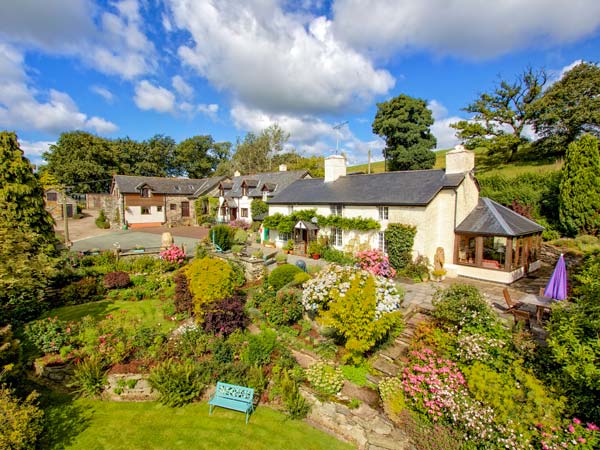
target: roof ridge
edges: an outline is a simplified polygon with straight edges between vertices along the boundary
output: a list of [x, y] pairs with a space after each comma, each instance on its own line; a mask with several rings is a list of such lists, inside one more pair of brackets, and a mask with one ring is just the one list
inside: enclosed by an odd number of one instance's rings
[[487, 197], [482, 197], [482, 199], [487, 199], [498, 207], [498, 206], [512, 213], [516, 214], [522, 219], [528, 222], [533, 225], [540, 226], [539, 224], [531, 219], [530, 219], [503, 205]]
[[514, 231], [508, 224], [504, 219], [496, 208], [496, 205], [502, 206], [495, 202], [493, 202], [490, 198], [484, 197], [480, 199], [486, 204], [486, 205], [492, 214], [505, 231], [509, 234], [514, 235], [515, 233]]

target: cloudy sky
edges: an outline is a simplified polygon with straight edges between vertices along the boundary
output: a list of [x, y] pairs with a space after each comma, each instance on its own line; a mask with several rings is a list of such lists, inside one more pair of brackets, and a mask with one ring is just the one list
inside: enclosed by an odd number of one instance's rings
[[[500, 77], [512, 79], [527, 66], [546, 69], [555, 77], [578, 60], [600, 61], [600, 3], [596, 0], [369, 0], [112, 0], [0, 0], [0, 129], [16, 130], [26, 154], [35, 161], [63, 131], [82, 129], [108, 137], [129, 137], [141, 140], [156, 134], [166, 134], [178, 141], [197, 134], [210, 134], [217, 140], [230, 140], [277, 123], [291, 134], [290, 143], [304, 154], [328, 154], [336, 147], [336, 137], [353, 162], [365, 162], [368, 149], [380, 160], [382, 141], [370, 132], [377, 104], [401, 93], [426, 99], [436, 120], [433, 130], [440, 148], [449, 148], [457, 142], [448, 124], [468, 116], [461, 110], [481, 92], [489, 90]], [[338, 132], [333, 126], [348, 121]]]

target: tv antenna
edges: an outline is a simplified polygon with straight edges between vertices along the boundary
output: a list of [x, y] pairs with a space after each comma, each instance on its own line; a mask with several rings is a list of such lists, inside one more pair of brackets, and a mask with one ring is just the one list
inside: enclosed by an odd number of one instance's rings
[[335, 131], [336, 129], [336, 155], [339, 151], [340, 132], [339, 130], [349, 123], [348, 121], [344, 121], [337, 124], [332, 127]]

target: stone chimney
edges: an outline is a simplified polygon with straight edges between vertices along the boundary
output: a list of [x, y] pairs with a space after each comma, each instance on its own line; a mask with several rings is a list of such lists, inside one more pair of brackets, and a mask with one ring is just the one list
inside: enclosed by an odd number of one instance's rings
[[280, 172], [284, 172], [287, 171], [287, 165], [285, 164], [280, 164], [279, 166], [279, 170]]
[[237, 169], [234, 173], [234, 177], [238, 177], [242, 175], [241, 174]]
[[346, 176], [346, 160], [344, 156], [338, 155], [332, 155], [324, 159], [324, 182], [332, 182], [338, 179], [339, 177]]
[[446, 153], [446, 174], [453, 174], [469, 172], [474, 169], [475, 163], [475, 153], [468, 150], [462, 145], [456, 145], [454, 149]]

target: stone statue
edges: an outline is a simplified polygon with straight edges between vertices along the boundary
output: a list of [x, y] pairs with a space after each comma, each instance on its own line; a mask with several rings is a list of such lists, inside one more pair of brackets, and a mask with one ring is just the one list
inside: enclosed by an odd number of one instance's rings
[[166, 249], [173, 245], [174, 241], [172, 234], [169, 232], [164, 232], [162, 233], [161, 242], [161, 249]]
[[434, 272], [437, 271], [442, 271], [445, 261], [444, 249], [442, 247], [438, 247], [435, 254], [434, 259]]

